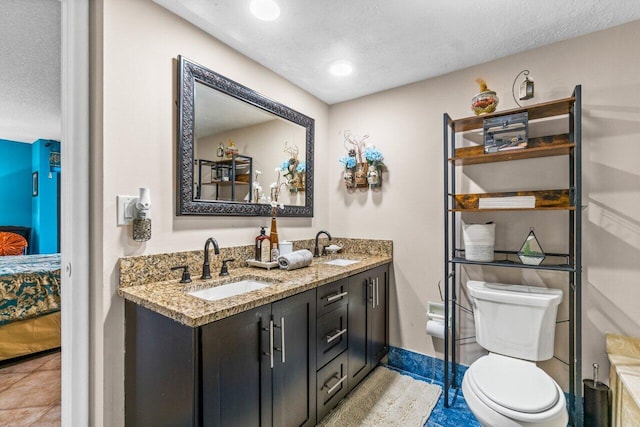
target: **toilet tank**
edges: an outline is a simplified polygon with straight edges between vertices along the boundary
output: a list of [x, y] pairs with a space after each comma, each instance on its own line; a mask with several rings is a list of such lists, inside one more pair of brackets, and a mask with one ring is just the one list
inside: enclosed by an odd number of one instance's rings
[[474, 312], [476, 339], [481, 346], [489, 351], [512, 357], [533, 361], [541, 361], [553, 358], [556, 315], [558, 306], [562, 299], [562, 290], [528, 286], [469, 281], [467, 286]]

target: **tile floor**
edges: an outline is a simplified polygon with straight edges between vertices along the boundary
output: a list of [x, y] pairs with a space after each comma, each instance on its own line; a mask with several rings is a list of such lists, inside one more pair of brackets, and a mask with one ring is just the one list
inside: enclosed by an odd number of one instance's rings
[[0, 427], [39, 427], [60, 426], [60, 408], [61, 370], [60, 351], [56, 350], [25, 359], [15, 363], [0, 363]]

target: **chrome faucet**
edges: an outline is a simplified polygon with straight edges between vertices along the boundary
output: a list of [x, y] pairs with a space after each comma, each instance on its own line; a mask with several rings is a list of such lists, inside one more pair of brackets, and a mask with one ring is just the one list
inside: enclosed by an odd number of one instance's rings
[[212, 243], [214, 247], [214, 252], [217, 256], [219, 253], [219, 247], [217, 242], [214, 238], [210, 237], [205, 243], [204, 250], [204, 260], [202, 272], [202, 279], [209, 279], [213, 276], [211, 276], [209, 260], [209, 245]]
[[[318, 241], [321, 234], [325, 234], [329, 239], [331, 242], [332, 238], [331, 236], [327, 231], [321, 230], [316, 234], [315, 241], [314, 253], [314, 257], [318, 257], [320, 256], [319, 251]], [[322, 253], [323, 256], [326, 255], [326, 246], [323, 246]]]

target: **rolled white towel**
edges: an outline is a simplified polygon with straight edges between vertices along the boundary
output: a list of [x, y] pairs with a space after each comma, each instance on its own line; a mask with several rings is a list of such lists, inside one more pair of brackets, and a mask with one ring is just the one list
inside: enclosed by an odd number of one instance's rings
[[309, 250], [303, 249], [304, 250], [299, 250], [280, 256], [277, 260], [279, 264], [280, 269], [288, 270], [292, 270], [308, 266], [312, 263], [313, 255]]

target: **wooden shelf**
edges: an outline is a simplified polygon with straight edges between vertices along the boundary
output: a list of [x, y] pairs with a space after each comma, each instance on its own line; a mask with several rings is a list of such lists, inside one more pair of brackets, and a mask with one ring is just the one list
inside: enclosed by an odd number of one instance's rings
[[489, 163], [516, 160], [546, 157], [564, 155], [568, 155], [575, 146], [575, 143], [570, 143], [569, 134], [562, 134], [529, 139], [527, 148], [518, 150], [513, 150], [484, 154], [484, 147], [481, 145], [457, 148], [455, 150], [455, 156], [447, 159], [457, 166]]
[[204, 165], [214, 165], [218, 164], [223, 165], [232, 165], [233, 162], [237, 165], [246, 165], [251, 164], [252, 161], [250, 157], [242, 155], [238, 155], [234, 158], [228, 158], [217, 160], [209, 160], [201, 159], [200, 162]]
[[229, 185], [233, 184], [238, 185], [249, 185], [249, 182], [241, 181], [217, 181], [215, 180], [210, 183], [202, 183], [201, 185], [205, 186], [208, 185]]
[[526, 107], [496, 112], [491, 114], [487, 114], [478, 116], [472, 116], [455, 120], [450, 120], [449, 123], [455, 132], [462, 132], [482, 128], [484, 119], [494, 117], [499, 117], [512, 114], [527, 112], [529, 121], [559, 115], [568, 114], [575, 101], [574, 97], [557, 100], [538, 104]]
[[[558, 190], [523, 191], [517, 192], [482, 193], [470, 194], [458, 194], [454, 195], [454, 208], [448, 211], [461, 212], [507, 211], [557, 210], [575, 210], [575, 206], [572, 206], [570, 200], [570, 191], [566, 189]], [[535, 208], [489, 208], [479, 209], [479, 199], [487, 197], [511, 197], [513, 196], [534, 196], [536, 199]]]

